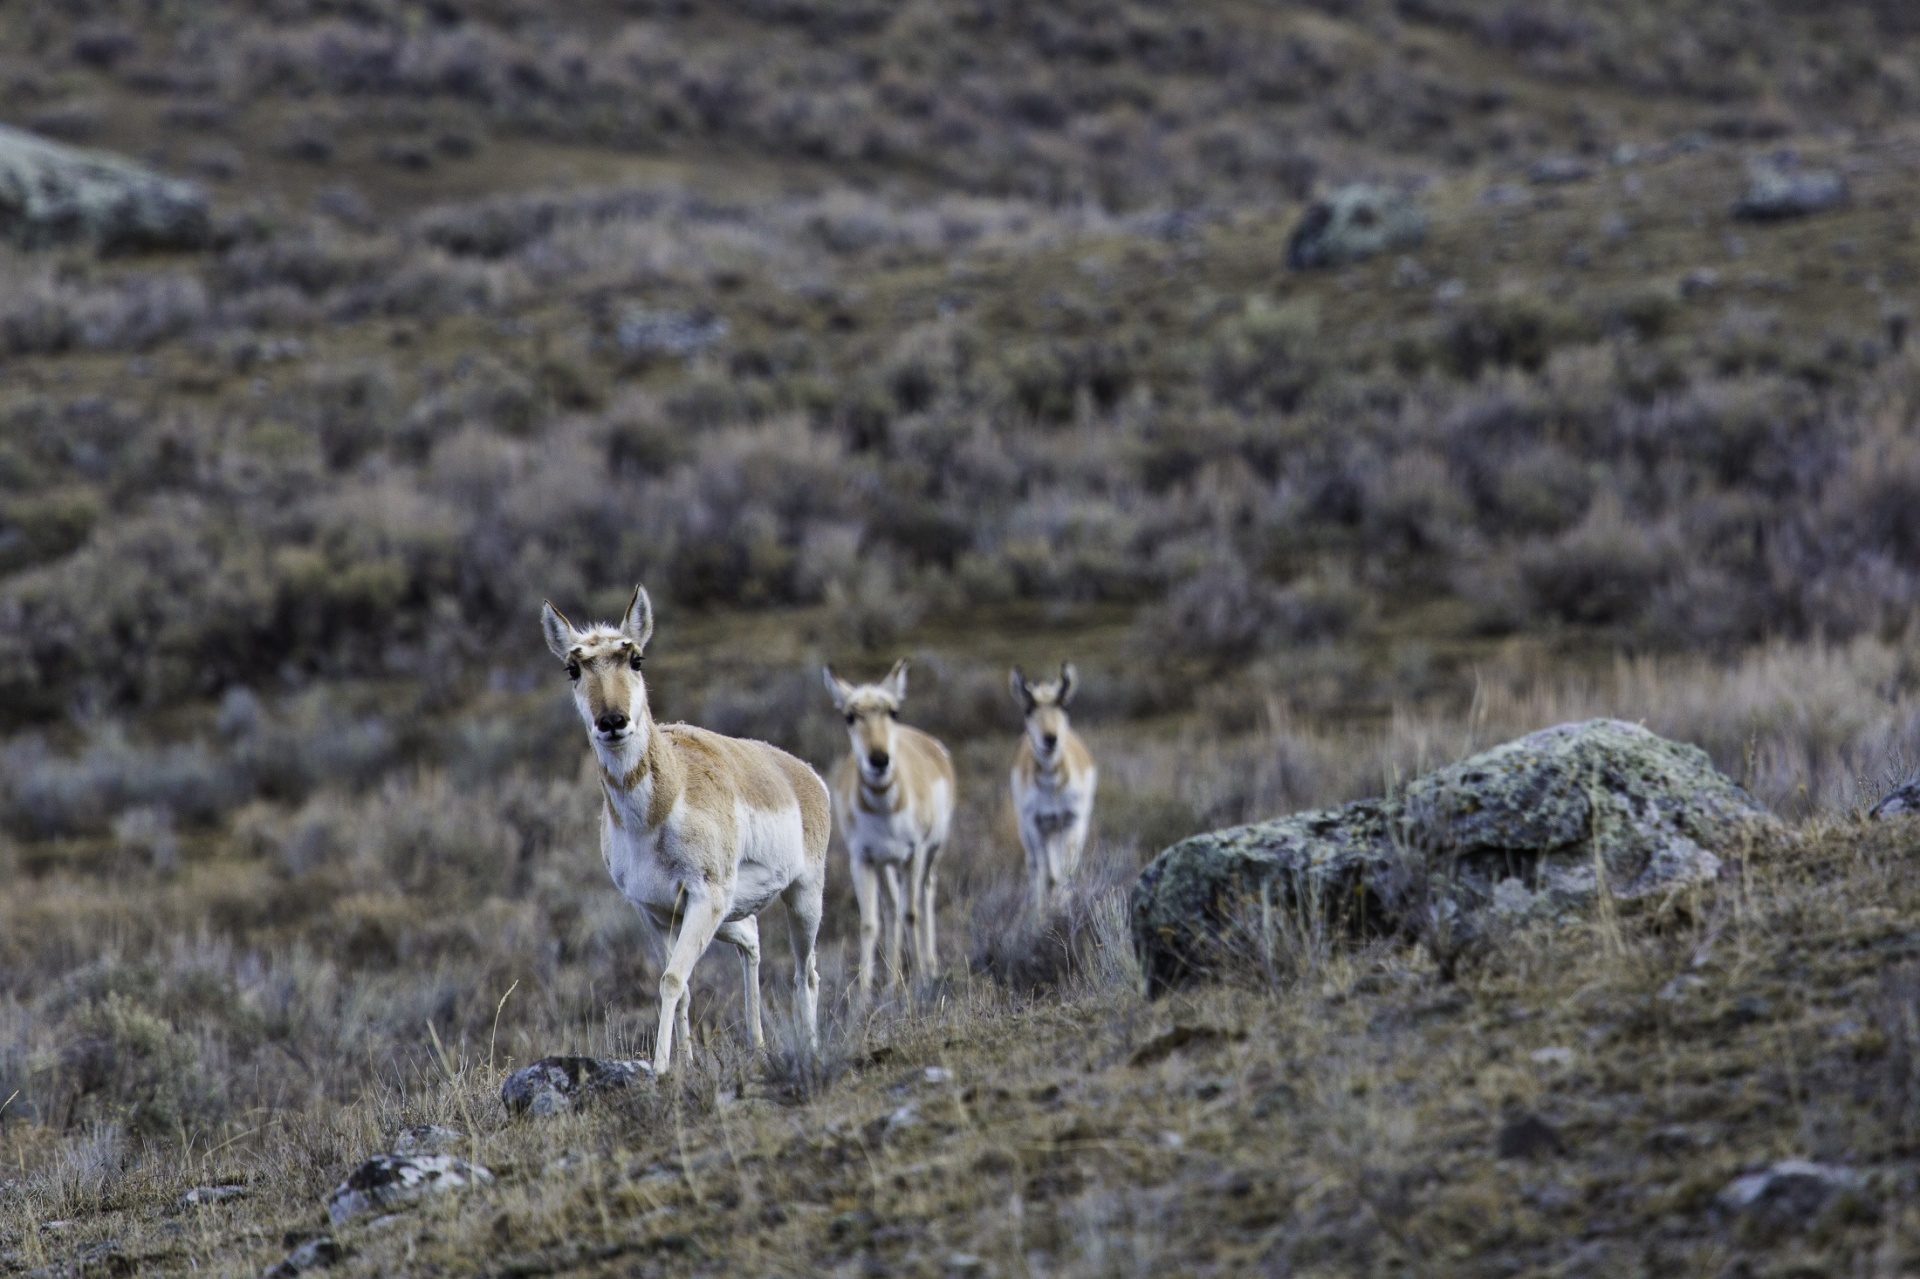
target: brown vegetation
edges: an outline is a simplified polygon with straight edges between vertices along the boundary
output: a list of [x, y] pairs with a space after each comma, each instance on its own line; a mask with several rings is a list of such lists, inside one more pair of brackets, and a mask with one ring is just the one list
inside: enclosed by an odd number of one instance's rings
[[[496, 1187], [341, 1238], [360, 1270], [847, 1269], [1134, 1272], [1173, 1267], [1345, 1274], [1403, 1269], [1800, 1273], [1909, 1266], [1913, 1040], [1903, 834], [1849, 819], [1919, 760], [1920, 364], [1910, 340], [1920, 36], [1902, 5], [1330, 0], [1294, 5], [748, 3], [116, 4], [0, 12], [0, 115], [201, 177], [220, 211], [216, 242], [193, 255], [0, 251], [0, 1169], [0, 1264], [256, 1271], [317, 1226], [320, 1196], [404, 1124], [428, 1118], [467, 1130]], [[830, 761], [843, 743], [812, 671], [915, 656], [910, 720], [953, 745], [962, 800], [941, 883], [949, 981], [860, 1020], [843, 1003], [855, 907], [837, 850], [827, 902], [828, 1049], [757, 1062], [739, 1046], [730, 964], [696, 976], [697, 1065], [678, 1085], [546, 1126], [506, 1125], [491, 1094], [505, 1065], [555, 1051], [644, 1052], [656, 958], [592, 855], [595, 794], [534, 619], [545, 595], [579, 616], [617, 614], [638, 576], [668, 605], [649, 669], [658, 712]], [[1362, 796], [1515, 732], [1603, 712], [1697, 743], [1799, 830], [1794, 852], [1742, 871], [1682, 916], [1518, 936], [1447, 983], [1420, 949], [1331, 954], [1312, 936], [1262, 943], [1242, 986], [1148, 1007], [1132, 993], [1116, 898], [1146, 855], [1194, 829]], [[1012, 925], [1023, 889], [1004, 785], [1017, 727], [1004, 672], [1074, 657], [1083, 680], [1075, 715], [1103, 769], [1089, 876], [1050, 920]], [[1769, 1251], [1714, 1216], [1713, 1195], [1736, 1171], [1792, 1153], [1873, 1169], [1880, 1220], [1835, 1220]], [[1417, 189], [1433, 227], [1421, 248], [1322, 273], [1288, 272], [1284, 244], [1306, 194], [1357, 178]], [[1851, 200], [1817, 219], [1759, 224], [1732, 217], [1757, 162], [1844, 172]], [[1559, 1133], [1542, 1163], [1496, 1159], [1494, 1132], [1523, 1109]], [[248, 1198], [173, 1214], [186, 1187], [233, 1179]]]

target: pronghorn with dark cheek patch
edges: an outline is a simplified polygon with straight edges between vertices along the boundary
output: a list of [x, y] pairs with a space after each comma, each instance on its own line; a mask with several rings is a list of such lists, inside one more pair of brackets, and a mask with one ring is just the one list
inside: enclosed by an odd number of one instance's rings
[[668, 1072], [676, 1032], [689, 1051], [690, 976], [697, 961], [716, 937], [737, 947], [743, 960], [747, 1020], [755, 1048], [764, 1046], [760, 1013], [758, 916], [777, 896], [787, 905], [796, 954], [797, 1001], [810, 1043], [817, 1045], [818, 977], [814, 951], [821, 916], [831, 805], [824, 783], [808, 765], [767, 743], [735, 739], [683, 724], [656, 724], [650, 714], [641, 658], [654, 628], [651, 603], [638, 587], [620, 625], [577, 630], [548, 602], [542, 610], [548, 647], [565, 663], [599, 768], [604, 797], [600, 850], [617, 890], [667, 934], [667, 962], [659, 984], [660, 1010], [653, 1064], [657, 1075]]
[[1012, 798], [1027, 862], [1034, 911], [1043, 913], [1076, 872], [1087, 839], [1097, 786], [1097, 768], [1084, 742], [1071, 730], [1066, 709], [1076, 690], [1076, 672], [1072, 663], [1065, 663], [1057, 681], [1029, 683], [1017, 667], [1010, 672], [1011, 690], [1026, 719], [1011, 775]]
[[891, 907], [887, 930], [888, 984], [900, 980], [902, 931], [910, 933], [915, 967], [920, 976], [932, 976], [938, 969], [935, 921], [938, 858], [950, 834], [956, 794], [956, 773], [946, 748], [932, 736], [897, 721], [906, 689], [907, 662], [902, 659], [882, 683], [855, 686], [824, 670], [825, 684], [848, 727], [851, 751], [832, 771], [832, 791], [836, 816], [847, 848], [861, 918], [859, 976], [862, 997], [871, 993], [874, 952], [881, 921], [880, 886], [885, 883]]

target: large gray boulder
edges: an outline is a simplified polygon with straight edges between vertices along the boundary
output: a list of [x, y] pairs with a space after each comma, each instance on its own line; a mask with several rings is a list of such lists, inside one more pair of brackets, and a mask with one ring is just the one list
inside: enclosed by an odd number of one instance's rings
[[1429, 219], [1411, 195], [1372, 185], [1356, 184], [1341, 188], [1311, 205], [1288, 239], [1287, 266], [1297, 270], [1341, 266], [1383, 253], [1415, 247], [1425, 240]]
[[1195, 836], [1166, 849], [1142, 872], [1131, 898], [1133, 940], [1152, 996], [1207, 972], [1220, 960], [1223, 935], [1276, 912], [1317, 911], [1352, 933], [1433, 935], [1437, 928], [1457, 942], [1471, 942], [1493, 919], [1560, 915], [1594, 902], [1602, 879], [1615, 902], [1647, 898], [1718, 877], [1721, 853], [1748, 837], [1777, 828], [1775, 819], [1715, 768], [1699, 748], [1668, 741], [1637, 725], [1595, 719], [1542, 730], [1420, 777], [1400, 794]]
[[112, 154], [61, 145], [17, 129], [0, 126], [0, 235], [23, 248], [87, 239], [101, 250], [199, 248], [210, 239], [211, 225], [205, 193], [194, 183], [168, 178]]

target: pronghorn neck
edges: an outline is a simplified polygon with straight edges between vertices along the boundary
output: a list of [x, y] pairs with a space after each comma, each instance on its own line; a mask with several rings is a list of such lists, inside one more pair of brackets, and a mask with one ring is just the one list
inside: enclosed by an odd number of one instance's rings
[[657, 828], [671, 811], [684, 786], [683, 767], [649, 714], [638, 720], [633, 733], [618, 752], [605, 750], [597, 741], [595, 747], [608, 806], [616, 825], [625, 827], [631, 819], [638, 819], [646, 830]]
[[899, 770], [896, 764], [886, 784], [875, 786], [861, 770], [858, 777], [859, 806], [865, 811], [879, 815], [890, 814], [897, 810], [900, 784]]

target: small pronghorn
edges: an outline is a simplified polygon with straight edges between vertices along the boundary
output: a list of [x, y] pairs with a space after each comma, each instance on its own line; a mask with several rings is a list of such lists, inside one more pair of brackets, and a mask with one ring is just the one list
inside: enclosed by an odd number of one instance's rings
[[791, 915], [799, 1008], [810, 1043], [817, 1045], [818, 977], [814, 949], [822, 912], [830, 802], [824, 783], [808, 765], [767, 743], [730, 738], [691, 725], [655, 723], [650, 712], [641, 659], [654, 628], [651, 600], [637, 587], [621, 624], [577, 630], [549, 601], [541, 613], [547, 644], [565, 665], [599, 767], [604, 796], [600, 850], [617, 890], [667, 934], [667, 961], [659, 984], [660, 1010], [653, 1064], [657, 1076], [669, 1071], [675, 1030], [689, 1051], [690, 976], [697, 961], [716, 937], [735, 946], [742, 956], [747, 1020], [755, 1048], [764, 1046], [760, 1012], [758, 914], [780, 896]]
[[1057, 681], [1030, 683], [1016, 667], [1010, 673], [1011, 690], [1026, 719], [1010, 778], [1012, 799], [1026, 856], [1033, 908], [1040, 915], [1074, 875], [1086, 844], [1099, 773], [1088, 749], [1069, 724], [1066, 710], [1076, 690], [1076, 672], [1072, 663], [1064, 663]]
[[937, 971], [935, 910], [938, 857], [950, 834], [956, 794], [956, 774], [947, 749], [932, 736], [899, 723], [897, 715], [906, 690], [907, 661], [902, 658], [881, 683], [855, 686], [837, 677], [830, 667], [824, 670], [825, 685], [848, 727], [851, 751], [832, 771], [832, 792], [839, 829], [846, 844], [860, 915], [859, 983], [863, 998], [871, 993], [874, 952], [880, 925], [879, 889], [883, 879], [893, 908], [887, 927], [888, 984], [900, 980], [902, 928], [910, 932], [916, 971], [926, 977]]

